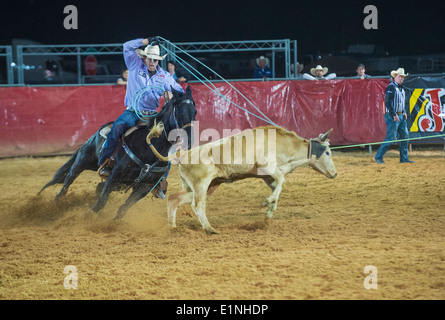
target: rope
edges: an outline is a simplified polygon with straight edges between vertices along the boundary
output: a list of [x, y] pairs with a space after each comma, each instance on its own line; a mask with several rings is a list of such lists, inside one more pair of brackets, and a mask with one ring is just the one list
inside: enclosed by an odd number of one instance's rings
[[156, 187], [158, 185], [162, 179], [164, 175], [161, 175], [161, 177], [158, 181], [151, 189], [148, 193], [151, 193]]
[[430, 136], [426, 137], [419, 137], [415, 138], [403, 139], [387, 141], [370, 143], [363, 144], [359, 144], [344, 146], [332, 147], [330, 148], [331, 150], [338, 149], [348, 148], [364, 146], [369, 145], [374, 145], [388, 143], [388, 144], [405, 141], [416, 140], [428, 139], [438, 137], [445, 137], [445, 134], [441, 134], [441, 135]]
[[[264, 118], [253, 113], [235, 103], [219, 92], [215, 85], [197, 70], [187, 62], [165, 46], [161, 44], [160, 45], [167, 53], [172, 55], [180, 65], [203, 84], [211, 91], [224, 99], [238, 108], [257, 118], [275, 126], [280, 127], [269, 118], [260, 110], [243, 94], [219, 74], [197, 59], [168, 40], [160, 36], [158, 38], [169, 44], [194, 60], [213, 73], [226, 83], [238, 93], [261, 114]], [[330, 149], [339, 149], [357, 147], [361, 146], [382, 144], [386, 143], [390, 144], [404, 141], [428, 139], [438, 137], [444, 137], [444, 135], [439, 135], [406, 139], [400, 139], [396, 140], [352, 145], [333, 147]], [[151, 90], [151, 85], [150, 85], [139, 90], [136, 93], [133, 101], [138, 103], [134, 104], [139, 109], [141, 97], [146, 91]], [[212, 89], [199, 77], [200, 76], [214, 88]], [[140, 111], [135, 112], [141, 120], [146, 121], [146, 120], [139, 116]], [[199, 74], [199, 76], [196, 75], [193, 71]], [[429, 100], [423, 97], [426, 101]], [[442, 113], [438, 116], [442, 116]], [[188, 67], [184, 65], [188, 65]]]
[[[237, 89], [225, 79], [220, 75], [203, 63], [188, 53], [164, 38], [160, 37], [159, 38], [168, 43], [196, 61], [212, 72], [226, 83], [231, 87], [238, 93], [250, 104], [264, 117], [261, 117], [253, 113], [238, 105], [220, 93], [219, 93], [217, 88], [197, 70], [183, 59], [181, 58], [175, 53], [170, 50], [161, 44], [162, 48], [172, 55], [172, 56], [176, 58], [180, 65], [183, 67], [194, 76], [203, 84], [213, 92], [227, 101], [232, 104], [246, 112], [264, 121], [273, 125], [273, 126], [280, 127], [280, 126], [276, 124], [270, 119], [260, 110], [246, 97]], [[209, 83], [213, 86], [214, 90], [205, 84], [203, 80], [196, 76], [189, 68], [193, 69], [196, 72]], [[188, 69], [181, 61], [187, 64], [189, 67]]]
[[148, 91], [152, 91], [152, 88], [163, 90], [163, 88], [156, 86], [152, 85], [148, 85], [145, 87], [143, 87], [136, 91], [131, 100], [132, 101], [131, 105], [139, 119], [145, 122], [149, 122], [149, 120], [157, 115], [157, 112], [152, 115], [144, 115], [141, 110], [141, 105], [142, 107], [141, 101], [143, 97]]

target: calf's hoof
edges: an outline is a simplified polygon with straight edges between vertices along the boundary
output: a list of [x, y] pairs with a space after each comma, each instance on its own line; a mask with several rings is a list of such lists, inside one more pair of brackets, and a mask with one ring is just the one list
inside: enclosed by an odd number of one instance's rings
[[212, 227], [208, 228], [207, 229], [206, 227], [205, 232], [210, 235], [213, 234], [220, 234]]

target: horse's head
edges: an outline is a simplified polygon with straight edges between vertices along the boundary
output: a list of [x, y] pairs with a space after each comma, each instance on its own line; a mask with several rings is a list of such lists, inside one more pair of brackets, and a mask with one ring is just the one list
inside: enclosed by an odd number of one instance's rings
[[172, 88], [173, 97], [162, 109], [157, 118], [163, 123], [168, 140], [173, 144], [179, 142], [179, 137], [182, 142], [182, 147], [187, 149], [191, 148], [192, 142], [192, 132], [191, 127], [192, 123], [196, 118], [197, 111], [196, 110], [192, 95], [191, 89], [188, 85], [185, 94]]
[[181, 92], [177, 91], [172, 88], [173, 98], [174, 111], [177, 123], [179, 128], [184, 128], [190, 125], [196, 118], [197, 110], [196, 110], [192, 95], [191, 88], [187, 86], [185, 94]]

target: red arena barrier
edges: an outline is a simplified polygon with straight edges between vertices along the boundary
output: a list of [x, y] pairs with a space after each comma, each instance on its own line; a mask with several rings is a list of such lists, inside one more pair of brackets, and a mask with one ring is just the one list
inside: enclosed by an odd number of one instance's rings
[[[385, 127], [382, 108], [384, 101], [384, 90], [388, 83], [388, 79], [376, 79], [364, 80], [349, 79], [345, 80], [315, 81], [295, 81], [231, 82], [232, 86], [226, 83], [215, 83], [218, 92], [234, 103], [233, 104], [211, 91], [201, 83], [190, 83], [198, 112], [199, 131], [210, 128], [216, 129], [222, 135], [223, 129], [245, 129], [269, 124], [244, 110], [262, 116], [251, 104], [255, 106], [275, 123], [295, 132], [304, 138], [313, 138], [333, 127], [334, 131], [330, 137], [332, 145], [339, 145], [382, 141], [385, 136]], [[103, 86], [37, 87], [0, 87], [0, 107], [2, 115], [0, 130], [0, 157], [20, 156], [70, 152], [78, 148], [104, 123], [115, 120], [124, 110], [125, 87], [116, 85]], [[240, 91], [249, 101], [243, 98], [233, 87]]]

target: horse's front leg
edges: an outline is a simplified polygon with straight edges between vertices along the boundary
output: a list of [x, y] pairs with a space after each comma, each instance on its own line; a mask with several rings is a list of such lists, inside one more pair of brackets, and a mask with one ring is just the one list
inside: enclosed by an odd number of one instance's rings
[[91, 208], [92, 211], [96, 213], [98, 212], [105, 206], [108, 199], [113, 189], [113, 182], [115, 181], [114, 177], [113, 172], [112, 173], [105, 182], [103, 186], [102, 190], [96, 202]]
[[119, 208], [114, 220], [118, 220], [123, 218], [126, 213], [129, 209], [131, 207], [137, 202], [143, 198], [150, 192], [151, 186], [152, 185], [142, 184], [138, 184], [133, 188], [132, 192], [123, 205]]

